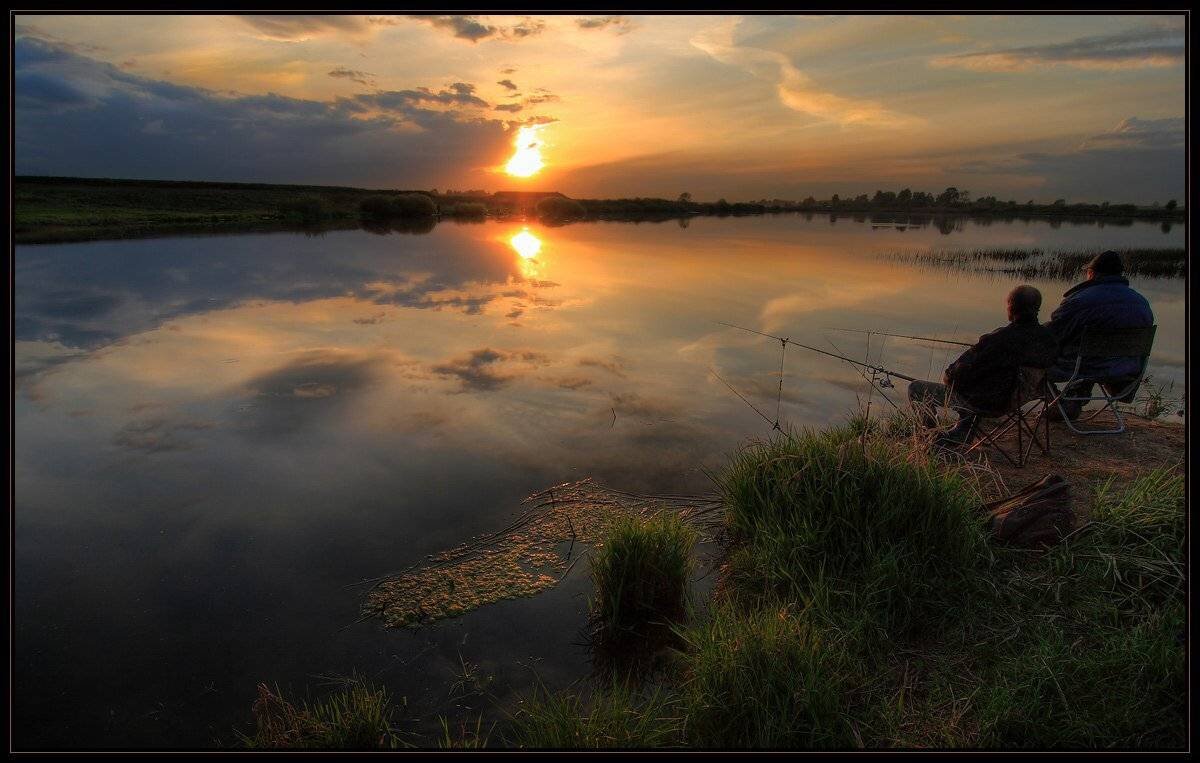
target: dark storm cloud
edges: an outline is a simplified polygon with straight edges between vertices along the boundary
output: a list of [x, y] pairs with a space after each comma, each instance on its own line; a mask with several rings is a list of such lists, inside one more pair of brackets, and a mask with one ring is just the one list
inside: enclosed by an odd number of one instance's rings
[[1088, 36], [1056, 44], [1016, 47], [1002, 50], [944, 56], [933, 61], [934, 66], [957, 67], [993, 71], [1011, 71], [1026, 70], [1041, 66], [1059, 64], [1087, 68], [1133, 68], [1147, 66], [1164, 66], [1181, 64], [1184, 59], [1184, 29], [1154, 27], [1137, 29], [1110, 35]]
[[604, 17], [592, 17], [577, 19], [576, 23], [579, 28], [585, 30], [608, 30], [621, 36], [633, 30], [635, 24], [625, 16], [606, 16]]
[[521, 371], [531, 367], [545, 364], [546, 358], [543, 354], [530, 351], [506, 351], [483, 348], [433, 366], [429, 369], [435, 374], [457, 377], [462, 385], [461, 391], [488, 392], [497, 390], [522, 375]]
[[210, 91], [140, 77], [30, 36], [15, 42], [16, 136], [16, 173], [170, 179], [289, 182], [379, 186], [427, 187], [456, 172], [487, 165], [506, 152], [511, 137], [500, 120], [482, 118], [473, 110], [487, 107], [470, 83], [458, 82], [437, 91], [427, 88], [371, 93], [325, 102], [291, 98], [271, 93], [257, 96], [224, 96]]

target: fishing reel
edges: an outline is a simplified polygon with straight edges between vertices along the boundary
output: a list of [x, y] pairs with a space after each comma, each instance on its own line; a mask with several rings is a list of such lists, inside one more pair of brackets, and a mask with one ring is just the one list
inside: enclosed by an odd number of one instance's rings
[[871, 381], [880, 388], [894, 388], [894, 384], [891, 379], [890, 375], [873, 369]]

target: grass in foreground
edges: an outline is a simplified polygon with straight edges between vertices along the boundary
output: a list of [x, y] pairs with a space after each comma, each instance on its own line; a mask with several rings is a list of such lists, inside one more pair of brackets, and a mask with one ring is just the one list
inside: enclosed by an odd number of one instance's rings
[[253, 707], [256, 727], [252, 735], [240, 735], [243, 745], [250, 748], [269, 749], [391, 749], [401, 746], [400, 739], [392, 724], [393, 707], [385, 689], [372, 688], [361, 678], [353, 677], [346, 680], [343, 688], [312, 704], [290, 700], [279, 689], [260, 684], [258, 688], [259, 695]]
[[882, 430], [848, 427], [758, 444], [738, 455], [723, 475], [736, 547], [722, 591], [702, 621], [679, 629], [681, 644], [668, 677], [649, 703], [632, 688], [539, 696], [526, 702], [514, 722], [514, 743], [532, 747], [663, 746], [797, 748], [925, 747], [1046, 748], [1178, 748], [1186, 745], [1184, 483], [1176, 469], [1146, 472], [1120, 491], [1100, 485], [1091, 523], [1048, 552], [992, 548], [983, 540], [981, 519], [973, 515], [971, 474], [930, 462], [917, 442], [884, 441]]
[[735, 456], [723, 475], [722, 488], [728, 510], [728, 522], [738, 546], [731, 560], [729, 577], [733, 592], [763, 600], [818, 602], [828, 610], [870, 614], [882, 636], [935, 627], [944, 616], [953, 613], [991, 562], [991, 555], [975, 507], [980, 499], [968, 478], [913, 448], [910, 441], [897, 441], [881, 436], [859, 437], [850, 426], [822, 432], [807, 432], [753, 445]]

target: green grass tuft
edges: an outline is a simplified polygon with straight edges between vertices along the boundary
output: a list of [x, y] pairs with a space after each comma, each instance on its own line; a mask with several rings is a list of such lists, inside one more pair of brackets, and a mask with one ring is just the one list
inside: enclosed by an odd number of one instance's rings
[[646, 625], [676, 623], [685, 615], [689, 579], [694, 568], [693, 550], [698, 534], [674, 514], [662, 513], [647, 519], [632, 517], [619, 521], [606, 536], [602, 545], [595, 553], [591, 562], [591, 572], [596, 594], [593, 611], [602, 639], [613, 640], [632, 634], [644, 634]]

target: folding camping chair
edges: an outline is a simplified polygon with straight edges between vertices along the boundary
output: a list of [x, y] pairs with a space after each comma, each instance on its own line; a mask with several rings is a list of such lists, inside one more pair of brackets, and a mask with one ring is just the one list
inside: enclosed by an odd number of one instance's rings
[[[1145, 375], [1157, 326], [1131, 328], [1094, 328], [1085, 330], [1076, 353], [1074, 369], [1069, 379], [1061, 384], [1062, 392], [1052, 383], [1063, 420], [1073, 432], [1084, 435], [1121, 433], [1125, 431], [1125, 420], [1115, 403], [1131, 402]], [[1080, 373], [1086, 361], [1116, 358], [1120, 357], [1137, 357], [1140, 363], [1139, 370], [1128, 384], [1125, 378], [1115, 379]], [[1070, 419], [1063, 403], [1076, 402], [1086, 405], [1090, 401], [1104, 401], [1104, 405], [1081, 421], [1090, 422], [1106, 410], [1112, 410], [1116, 423], [1113, 429], [1082, 428]], [[1091, 383], [1103, 393], [1099, 395], [1078, 396], [1065, 394], [1072, 386], [1081, 383]]]
[[[1058, 393], [1047, 379], [1045, 368], [1019, 367], [1018, 372], [1018, 382], [1008, 409], [1000, 412], [970, 411], [978, 416], [972, 433], [978, 438], [966, 449], [967, 453], [989, 446], [1001, 454], [1009, 463], [1020, 468], [1025, 466], [1035, 444], [1046, 456], [1050, 451], [1050, 432], [1047, 412], [1057, 403]], [[1005, 444], [1003, 438], [1014, 429], [1016, 430], [1016, 450], [1010, 453], [1011, 444]], [[990, 427], [983, 427], [984, 419], [997, 419], [996, 423]]]

